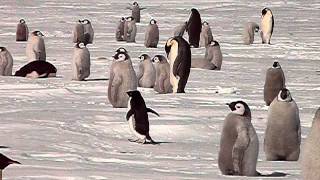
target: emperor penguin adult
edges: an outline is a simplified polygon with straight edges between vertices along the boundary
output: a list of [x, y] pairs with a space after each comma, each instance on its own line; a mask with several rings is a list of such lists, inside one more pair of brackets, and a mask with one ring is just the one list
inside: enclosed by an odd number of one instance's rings
[[11, 53], [7, 50], [8, 49], [4, 47], [0, 47], [0, 76], [11, 76], [12, 74], [13, 63], [13, 59]]
[[135, 42], [135, 40], [137, 32], [137, 28], [135, 19], [132, 17], [127, 17], [125, 22], [124, 29], [124, 40], [127, 42]]
[[301, 127], [300, 123], [299, 110], [297, 105], [293, 99], [288, 89], [284, 88], [279, 92], [277, 97], [271, 102], [268, 112], [267, 123], [267, 127], [265, 132], [264, 147], [265, 154], [268, 161], [296, 161], [299, 159], [301, 138]]
[[56, 77], [57, 70], [55, 66], [48, 62], [44, 61], [32, 61], [25, 65], [17, 71], [16, 71], [14, 76], [17, 76], [30, 78], [34, 79], [37, 78], [41, 78]]
[[199, 47], [200, 35], [202, 27], [201, 18], [200, 14], [197, 9], [193, 8], [191, 10], [191, 14], [189, 19], [188, 22], [186, 30], [188, 32], [189, 38], [189, 43], [191, 47], [197, 48]]
[[85, 80], [85, 78], [89, 77], [90, 73], [90, 53], [88, 49], [85, 45], [84, 43], [77, 43], [74, 48], [74, 51], [72, 64], [73, 80], [77, 80], [80, 81]]
[[144, 8], [140, 7], [138, 3], [137, 2], [133, 2], [133, 4], [126, 8], [132, 10], [132, 14], [131, 16], [135, 19], [137, 23], [140, 23], [141, 16], [140, 13], [141, 15], [140, 11], [145, 9], [147, 8]]
[[250, 22], [246, 23], [246, 24], [244, 28], [243, 35], [243, 41], [245, 45], [248, 45], [253, 44], [254, 40], [254, 36], [255, 32], [259, 32], [259, 25], [257, 23], [253, 22]]
[[145, 54], [141, 54], [143, 55], [139, 56], [140, 61], [139, 66], [139, 70], [137, 74], [138, 82], [138, 86], [140, 87], [149, 88], [153, 88], [155, 83], [156, 77], [156, 71], [154, 66], [149, 55]]
[[116, 35], [116, 40], [119, 41], [124, 41], [124, 31], [125, 19], [126, 18], [122, 17], [119, 22], [116, 30], [116, 33], [115, 37]]
[[3, 170], [8, 166], [12, 164], [21, 164], [20, 162], [13, 160], [0, 153], [0, 180], [2, 180], [3, 176]]
[[214, 40], [213, 37], [211, 29], [209, 23], [206, 21], [205, 21], [202, 23], [202, 27], [200, 35], [200, 47], [207, 47], [210, 43], [211, 42]]
[[320, 109], [319, 107], [315, 114], [312, 124], [311, 130], [306, 140], [302, 150], [301, 159], [302, 171], [302, 175], [303, 179], [308, 180], [319, 180], [320, 178], [320, 171], [319, 173], [320, 165], [320, 161], [319, 163], [320, 155], [320, 150], [319, 152], [320, 146], [320, 140], [319, 142], [320, 136]]
[[231, 102], [232, 103], [227, 104], [231, 110], [231, 111], [227, 116], [224, 121], [222, 132], [220, 140], [220, 147], [218, 159], [218, 164], [219, 168], [223, 175], [253, 176], [257, 176], [261, 174], [256, 171], [256, 167], [259, 150], [259, 142], [258, 137], [254, 128], [251, 122], [251, 112], [249, 106], [245, 102], [241, 101]]
[[186, 30], [188, 22], [187, 21], [183, 23], [184, 24], [179, 25], [176, 27], [175, 27], [174, 31], [173, 36], [182, 36], [183, 38], [184, 33]]
[[191, 65], [191, 53], [190, 46], [187, 41], [180, 36], [176, 36], [167, 40], [165, 47], [165, 50], [169, 61], [170, 67], [170, 82], [173, 88], [173, 93], [185, 93], [185, 87], [187, 83], [189, 77]]
[[272, 67], [269, 68], [266, 73], [266, 77], [264, 87], [264, 100], [267, 106], [269, 106], [274, 99], [278, 94], [281, 89], [285, 88], [285, 78], [284, 73], [281, 67], [279, 62], [275, 61], [272, 66]]
[[157, 55], [153, 57], [152, 61], [155, 63], [156, 77], [154, 88], [155, 91], [161, 94], [172, 93], [172, 86], [170, 83], [170, 66], [166, 58], [162, 55]]
[[26, 54], [29, 61], [33, 61], [38, 60], [46, 61], [46, 51], [45, 44], [42, 32], [38, 31], [33, 31], [31, 34], [26, 47]]
[[73, 30], [73, 43], [83, 43], [87, 44], [89, 42], [85, 42], [84, 31], [85, 31], [84, 29], [84, 25], [83, 25], [81, 20], [78, 20], [76, 25], [75, 26]]
[[262, 11], [261, 22], [261, 32], [260, 34], [262, 39], [262, 43], [265, 44], [265, 43], [270, 44], [271, 37], [273, 33], [274, 25], [274, 19], [272, 11], [268, 8], [264, 8]]
[[157, 48], [157, 47], [159, 40], [159, 27], [158, 29], [157, 21], [153, 19], [151, 19], [149, 24], [146, 30], [145, 37], [145, 44], [144, 42], [145, 47], [150, 48]]
[[150, 112], [158, 116], [160, 115], [155, 111], [150, 108], [146, 107], [145, 101], [144, 100], [141, 94], [138, 90], [131, 90], [133, 91], [128, 91], [127, 93], [130, 98], [129, 97], [128, 107], [128, 111], [126, 117], [127, 120], [129, 124], [129, 127], [132, 133], [137, 139], [129, 139], [129, 141], [134, 142], [145, 144], [145, 143], [149, 142], [152, 144], [157, 144], [151, 137], [149, 133], [149, 125], [148, 112]]
[[84, 37], [85, 41], [87, 44], [91, 44], [93, 43], [94, 35], [94, 31], [91, 23], [88, 19], [84, 19], [83, 21], [82, 19], [82, 23], [84, 27]]
[[110, 70], [110, 76], [108, 88], [108, 97], [109, 101], [114, 108], [127, 108], [128, 104], [129, 97], [126, 92], [130, 90], [136, 90], [138, 85], [136, 74], [132, 65], [132, 62], [130, 56], [125, 52], [117, 52], [113, 57], [113, 61]]
[[16, 35], [16, 41], [26, 41], [28, 40], [29, 32], [28, 27], [24, 19], [20, 19], [20, 20], [17, 26]]

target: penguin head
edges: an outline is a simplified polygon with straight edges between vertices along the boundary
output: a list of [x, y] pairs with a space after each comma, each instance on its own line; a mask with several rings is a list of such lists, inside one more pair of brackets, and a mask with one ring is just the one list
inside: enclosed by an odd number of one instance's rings
[[133, 1], [133, 6], [139, 6], [139, 4], [135, 1], [134, 3]]
[[21, 164], [20, 162], [16, 161], [13, 160], [0, 153], [0, 168], [1, 170], [5, 169], [8, 165], [13, 164]]
[[278, 61], [274, 61], [273, 64], [272, 68], [281, 68], [281, 67]]
[[138, 57], [140, 60], [140, 62], [142, 62], [149, 59], [150, 61], [150, 59], [149, 55], [145, 54], [143, 54]]
[[82, 49], [86, 47], [86, 44], [82, 42], [80, 42], [76, 44], [76, 47]]
[[123, 16], [120, 20], [120, 22], [125, 22], [125, 18]]
[[159, 63], [163, 63], [167, 62], [166, 58], [162, 55], [157, 55], [153, 57], [152, 62]]
[[83, 22], [81, 23], [86, 24], [91, 24], [91, 22], [87, 19], [85, 19], [81, 21]]
[[4, 47], [0, 47], [0, 52], [6, 51], [6, 48]]
[[43, 37], [44, 36], [41, 31], [33, 31], [32, 33], [34, 36]]
[[19, 23], [20, 21], [20, 24], [25, 24], [25, 20], [24, 19], [20, 19]]
[[291, 102], [293, 100], [290, 92], [287, 88], [283, 88], [282, 91], [281, 89], [278, 95], [278, 98], [276, 98], [280, 101], [285, 102]]
[[167, 56], [169, 55], [171, 48], [171, 46], [175, 43], [176, 43], [178, 42], [174, 39], [176, 38], [169, 38], [166, 43], [165, 48], [165, 49]]
[[131, 16], [127, 17], [126, 16], [126, 21], [130, 21], [129, 22], [134, 20], [135, 19]]
[[154, 19], [151, 19], [150, 22], [151, 25], [156, 24], [158, 22]]
[[256, 33], [259, 32], [260, 28], [259, 29], [259, 25], [256, 25], [254, 29], [254, 30]]
[[124, 52], [121, 52], [117, 53], [113, 56], [114, 60], [118, 62], [122, 62], [128, 60], [129, 58], [128, 54]]
[[204, 26], [208, 26], [210, 24], [206, 21], [205, 21], [201, 24]]
[[272, 13], [270, 9], [268, 8], [264, 8], [261, 13], [262, 15], [263, 18], [266, 14], [268, 14], [272, 15]]
[[237, 114], [243, 116], [250, 116], [251, 118], [251, 112], [249, 106], [243, 101], [234, 101], [236, 102], [227, 103], [227, 104], [231, 110], [233, 112], [231, 113]]
[[141, 93], [137, 90], [132, 90], [125, 92], [129, 95], [128, 96], [133, 98], [136, 97], [140, 97], [141, 95]]
[[210, 46], [220, 46], [219, 43], [215, 40], [213, 40], [210, 42]]
[[114, 52], [121, 53], [119, 52], [127, 53], [127, 50], [125, 48], [121, 47], [120, 47]]

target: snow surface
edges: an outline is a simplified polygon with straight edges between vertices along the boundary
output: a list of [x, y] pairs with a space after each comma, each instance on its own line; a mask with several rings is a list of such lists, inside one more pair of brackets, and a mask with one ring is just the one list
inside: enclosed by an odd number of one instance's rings
[[[303, 140], [309, 132], [313, 116], [320, 103], [320, 63], [319, 59], [320, 39], [319, 32], [320, 20], [320, 3], [316, 0], [305, 0], [290, 1], [284, 0], [266, 1], [228, 0], [168, 1], [140, 0], [140, 5], [148, 8], [142, 12], [142, 21], [138, 25], [137, 44], [129, 44], [116, 42], [114, 37], [116, 24], [121, 17], [130, 15], [130, 11], [125, 10], [125, 6], [132, 1], [106, 0], [55, 0], [23, 1], [1, 0], [0, 7], [1, 20], [0, 31], [1, 46], [6, 46], [14, 57], [14, 71], [27, 62], [25, 54], [26, 43], [15, 43], [15, 27], [20, 18], [25, 18], [30, 30], [40, 30], [44, 32], [48, 60], [58, 68], [58, 78], [32, 80], [23, 78], [7, 77], [0, 77], [1, 145], [10, 147], [0, 151], [14, 159], [20, 161], [23, 165], [12, 165], [4, 171], [4, 179], [30, 180], [91, 180], [114, 179], [247, 179], [222, 176], [217, 165], [217, 155], [219, 148], [219, 142], [223, 121], [229, 110], [225, 103], [241, 99], [245, 100], [252, 109], [253, 123], [260, 139], [260, 150], [257, 170], [265, 174], [276, 172], [282, 172], [289, 175], [278, 179], [301, 179], [299, 162], [266, 162], [263, 150], [263, 141], [267, 111], [263, 99], [263, 87], [266, 69], [271, 66], [274, 60], [279, 60], [286, 75], [287, 85], [299, 107], [302, 127]], [[77, 19], [87, 18], [91, 20], [95, 31], [94, 44], [88, 46], [91, 53], [92, 65], [90, 79], [108, 79], [112, 55], [117, 47], [122, 46], [128, 49], [135, 65], [139, 64], [137, 58], [141, 53], [164, 54], [164, 43], [172, 35], [174, 27], [187, 20], [191, 6], [199, 9], [203, 19], [210, 23], [214, 36], [220, 43], [224, 58], [221, 72], [196, 69], [192, 69], [185, 94], [176, 94], [158, 95], [151, 89], [140, 89], [148, 106], [156, 110], [162, 117], [150, 115], [151, 135], [161, 145], [141, 145], [128, 142], [127, 138], [132, 138], [125, 116], [127, 109], [113, 109], [107, 99], [107, 80], [95, 80], [84, 82], [71, 81], [71, 63], [73, 51], [72, 30]], [[249, 21], [259, 22], [261, 9], [267, 6], [272, 9], [275, 17], [275, 25], [274, 34], [271, 40], [272, 45], [262, 45], [257, 33], [255, 44], [248, 46], [242, 44], [242, 33], [244, 24]], [[160, 30], [160, 46], [156, 49], [145, 49], [143, 45], [145, 29], [151, 17], [158, 21]], [[217, 93], [217, 85], [223, 89], [236, 88], [237, 93]], [[195, 56], [203, 56], [204, 48], [191, 50]], [[248, 179], [264, 179], [260, 177]]]

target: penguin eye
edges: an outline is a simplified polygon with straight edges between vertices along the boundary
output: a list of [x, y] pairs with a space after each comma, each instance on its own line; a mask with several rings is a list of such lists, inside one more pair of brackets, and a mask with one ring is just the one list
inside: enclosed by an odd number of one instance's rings
[[121, 54], [117, 57], [120, 57], [117, 59], [121, 60], [125, 60], [125, 55], [123, 54]]

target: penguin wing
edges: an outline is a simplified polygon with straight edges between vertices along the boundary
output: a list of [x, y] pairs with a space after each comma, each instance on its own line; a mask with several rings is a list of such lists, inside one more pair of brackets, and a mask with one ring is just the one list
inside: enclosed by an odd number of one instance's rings
[[274, 24], [274, 19], [272, 15], [272, 23], [271, 36], [273, 34]]
[[147, 108], [147, 112], [153, 113], [154, 114], [158, 116], [159, 117], [161, 116], [155, 111], [150, 108]]
[[142, 8], [138, 8], [141, 10], [148, 9], [144, 7], [140, 7]]
[[127, 121], [128, 121], [130, 117], [134, 114], [134, 111], [131, 109], [127, 112], [126, 117]]
[[232, 157], [234, 169], [235, 173], [239, 175], [242, 171], [242, 161], [244, 157], [245, 150], [246, 150], [249, 144], [250, 138], [249, 140], [248, 130], [249, 129], [244, 126], [237, 128], [238, 134], [237, 138], [233, 147], [232, 153]]
[[142, 77], [144, 73], [144, 67], [142, 62], [139, 66], [139, 71], [137, 73], [137, 78], [139, 81]]

